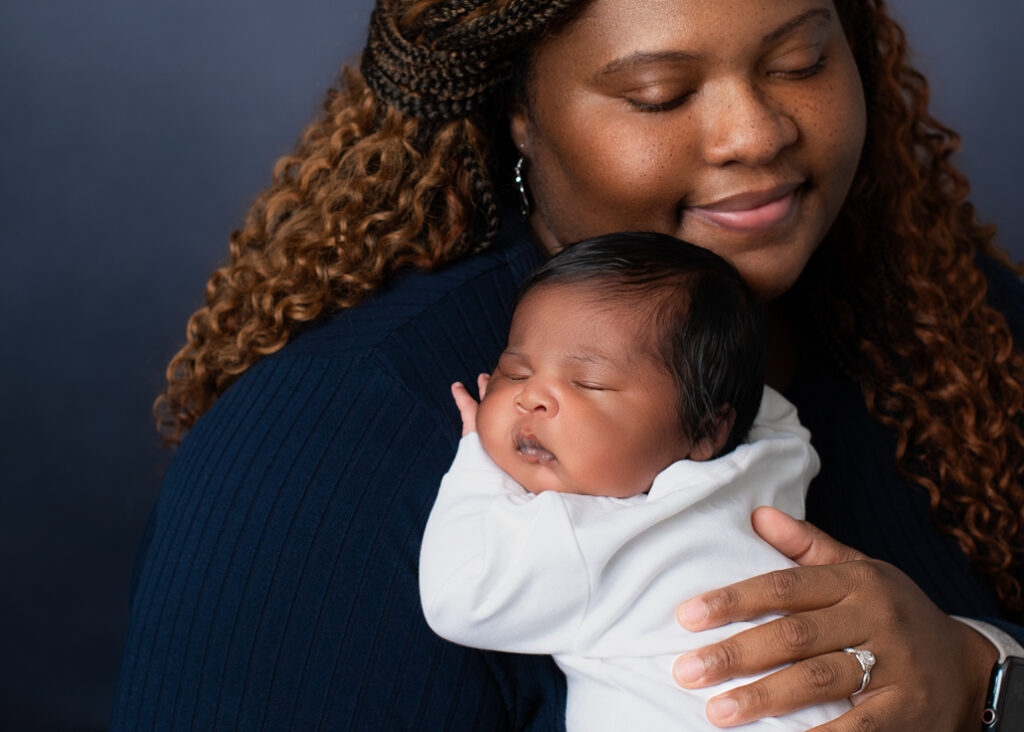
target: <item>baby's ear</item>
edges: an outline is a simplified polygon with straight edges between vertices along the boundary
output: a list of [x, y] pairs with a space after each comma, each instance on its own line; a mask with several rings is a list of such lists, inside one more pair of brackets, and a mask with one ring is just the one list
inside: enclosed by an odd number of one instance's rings
[[725, 444], [735, 421], [735, 412], [731, 407], [725, 406], [712, 429], [712, 435], [702, 439], [692, 446], [688, 459], [696, 461], [705, 461], [715, 457]]

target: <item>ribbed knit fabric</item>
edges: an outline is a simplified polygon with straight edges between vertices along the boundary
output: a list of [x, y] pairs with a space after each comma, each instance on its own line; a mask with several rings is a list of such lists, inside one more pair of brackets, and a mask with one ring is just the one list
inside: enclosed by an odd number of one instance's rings
[[422, 730], [564, 729], [564, 679], [549, 658], [485, 653], [456, 646], [434, 636], [422, 618], [418, 596], [417, 565], [421, 535], [441, 477], [454, 455], [460, 429], [448, 385], [456, 379], [475, 384], [476, 373], [491, 369], [506, 339], [511, 306], [518, 283], [541, 258], [520, 227], [515, 238], [439, 274], [407, 273], [382, 295], [309, 331], [247, 371], [198, 422], [181, 447], [166, 478], [151, 524], [151, 538], [141, 558], [113, 716], [113, 729]]
[[[197, 423], [182, 445], [166, 477], [137, 566], [130, 623], [113, 711], [113, 730], [189, 729], [204, 730], [443, 730], [564, 729], [565, 681], [549, 658], [489, 653], [458, 647], [433, 636], [423, 621], [417, 590], [417, 562], [422, 531], [439, 483], [455, 452], [460, 428], [448, 386], [455, 379], [474, 384], [477, 372], [490, 370], [505, 341], [513, 296], [520, 280], [541, 259], [520, 224], [506, 220], [493, 248], [436, 274], [407, 273], [369, 302], [310, 329], [245, 373]], [[798, 405], [826, 467], [811, 489], [808, 516], [837, 538], [902, 567], [947, 611], [978, 618], [998, 618], [991, 593], [949, 539], [932, 528], [923, 495], [900, 480], [894, 469], [892, 437], [868, 416], [858, 392], [817, 353], [808, 351], [797, 387], [788, 396]], [[1024, 303], [1015, 277], [1000, 279], [1008, 301]]]

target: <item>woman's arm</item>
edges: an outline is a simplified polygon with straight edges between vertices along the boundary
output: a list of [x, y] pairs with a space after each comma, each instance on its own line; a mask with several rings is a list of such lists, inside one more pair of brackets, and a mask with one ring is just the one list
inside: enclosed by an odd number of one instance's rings
[[862, 670], [853, 656], [840, 652], [843, 647], [867, 648], [878, 658], [865, 693], [852, 697], [854, 709], [818, 730], [832, 732], [861, 729], [950, 731], [979, 729], [989, 672], [999, 653], [983, 636], [942, 612], [899, 570], [840, 544], [812, 526], [763, 507], [754, 514], [754, 527], [764, 539], [803, 566], [750, 579], [694, 598], [681, 605], [676, 615], [688, 630], [699, 630], [771, 612], [784, 612], [787, 616], [684, 656], [674, 668], [679, 684], [697, 688], [790, 662], [794, 664], [756, 682], [716, 697], [708, 704], [709, 719], [721, 726], [732, 726], [853, 693], [861, 683]]

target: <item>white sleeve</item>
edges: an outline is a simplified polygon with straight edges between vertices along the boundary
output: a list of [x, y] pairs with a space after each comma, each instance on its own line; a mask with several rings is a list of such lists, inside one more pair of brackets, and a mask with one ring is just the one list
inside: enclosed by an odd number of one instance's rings
[[569, 652], [589, 601], [590, 589], [587, 573], [562, 496], [554, 491], [533, 496], [505, 475], [485, 454], [475, 433], [462, 438], [454, 464], [444, 478], [426, 526], [421, 549], [419, 582], [422, 607], [428, 624], [438, 635], [463, 645], [505, 651], [548, 654]]

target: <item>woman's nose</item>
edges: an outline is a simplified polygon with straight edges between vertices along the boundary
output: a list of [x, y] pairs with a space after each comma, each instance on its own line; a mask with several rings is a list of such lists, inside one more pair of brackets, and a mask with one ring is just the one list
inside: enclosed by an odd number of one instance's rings
[[773, 162], [780, 152], [797, 141], [800, 134], [795, 120], [773, 100], [754, 84], [738, 82], [724, 83], [707, 94], [710, 102], [705, 124], [703, 155], [705, 161], [712, 165], [723, 165], [735, 162], [751, 167], [761, 166]]
[[514, 399], [515, 406], [520, 410], [526, 413], [533, 413], [548, 417], [554, 417], [558, 411], [558, 402], [552, 390], [534, 379], [528, 379]]

